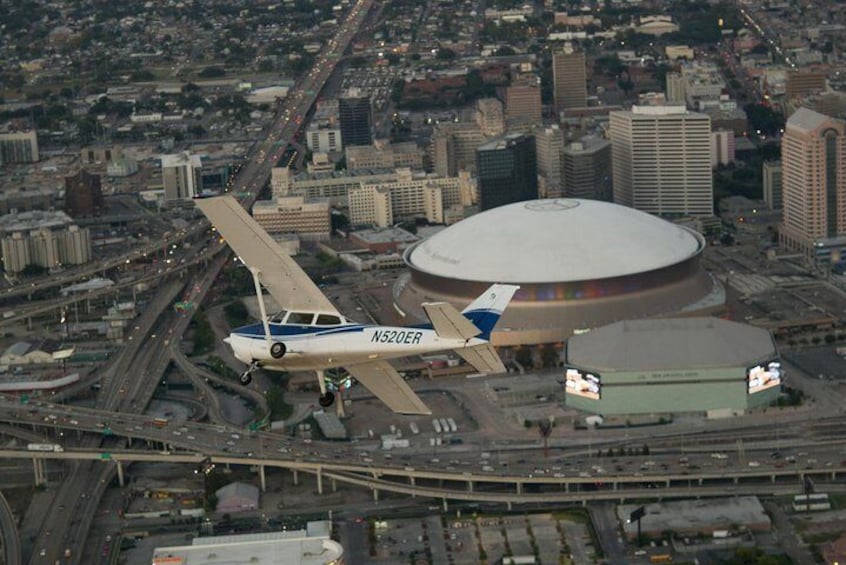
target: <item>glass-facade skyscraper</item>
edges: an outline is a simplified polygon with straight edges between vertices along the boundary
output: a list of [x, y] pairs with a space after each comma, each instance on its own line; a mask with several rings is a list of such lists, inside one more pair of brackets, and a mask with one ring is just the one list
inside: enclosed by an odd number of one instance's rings
[[338, 108], [341, 136], [341, 140], [344, 146], [357, 145], [370, 145], [372, 141], [372, 108], [369, 96], [347, 96], [339, 98]]
[[537, 159], [534, 135], [510, 134], [481, 145], [477, 150], [476, 155], [480, 205], [481, 210], [487, 210], [510, 203], [538, 199]]

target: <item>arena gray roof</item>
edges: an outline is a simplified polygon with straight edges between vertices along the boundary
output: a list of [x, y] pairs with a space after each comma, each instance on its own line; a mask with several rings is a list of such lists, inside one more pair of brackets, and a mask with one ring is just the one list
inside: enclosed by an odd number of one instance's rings
[[598, 371], [645, 371], [724, 367], [751, 367], [757, 363], [773, 359], [778, 355], [770, 331], [718, 318], [702, 317], [698, 318], [676, 318], [633, 320], [614, 323], [571, 338], [567, 346], [567, 364], [582, 368], [589, 368]]
[[647, 272], [679, 263], [700, 253], [705, 241], [693, 231], [632, 208], [600, 201], [576, 199], [547, 199], [509, 204], [480, 213], [447, 228], [413, 247], [406, 256], [408, 263], [419, 271], [447, 278], [474, 281], [512, 283], [538, 283], [580, 281], [617, 277]]

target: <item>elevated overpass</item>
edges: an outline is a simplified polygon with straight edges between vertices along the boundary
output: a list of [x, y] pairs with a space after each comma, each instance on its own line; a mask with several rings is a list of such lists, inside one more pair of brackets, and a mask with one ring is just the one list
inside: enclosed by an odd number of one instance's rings
[[98, 461], [114, 467], [120, 484], [124, 484], [124, 467], [133, 462], [179, 463], [197, 465], [205, 461], [223, 465], [243, 465], [257, 468], [262, 490], [266, 490], [266, 468], [286, 469], [294, 473], [295, 485], [299, 482], [298, 473], [303, 472], [316, 476], [317, 494], [324, 494], [326, 480], [330, 481], [332, 490], [340, 483], [371, 489], [376, 500], [380, 491], [438, 499], [445, 503], [450, 500], [512, 504], [548, 502], [570, 503], [603, 500], [663, 499], [667, 498], [740, 495], [781, 496], [802, 494], [804, 477], [811, 477], [819, 489], [837, 493], [846, 492], [846, 485], [842, 480], [846, 473], [846, 469], [819, 467], [813, 468], [728, 470], [685, 474], [673, 473], [652, 473], [639, 476], [610, 474], [591, 477], [562, 477], [444, 471], [406, 467], [306, 460], [206, 453], [158, 452], [131, 450], [100, 450], [82, 449], [57, 452], [0, 449], [0, 457], [11, 459]]

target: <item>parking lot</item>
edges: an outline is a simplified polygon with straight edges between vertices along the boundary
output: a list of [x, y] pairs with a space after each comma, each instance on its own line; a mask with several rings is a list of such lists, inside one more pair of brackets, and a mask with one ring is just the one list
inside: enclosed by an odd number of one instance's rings
[[[460, 516], [452, 513], [448, 515], [432, 515], [420, 518], [374, 521], [375, 543], [375, 555], [370, 555], [366, 562], [381, 563], [402, 563], [415, 562], [418, 556], [426, 562], [456, 565], [475, 565], [482, 561], [497, 563], [505, 556], [534, 556], [538, 564], [559, 564], [562, 556], [569, 560], [571, 552], [583, 557], [576, 562], [594, 557], [592, 542], [587, 527], [579, 521], [547, 513], [526, 515], [518, 514], [495, 516]], [[363, 556], [349, 555], [352, 562], [361, 562]]]

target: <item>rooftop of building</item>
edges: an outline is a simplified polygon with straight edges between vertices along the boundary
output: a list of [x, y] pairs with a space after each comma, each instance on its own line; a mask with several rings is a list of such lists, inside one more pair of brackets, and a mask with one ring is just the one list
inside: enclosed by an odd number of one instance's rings
[[250, 563], [258, 565], [322, 565], [343, 556], [343, 548], [336, 542], [329, 538], [331, 523], [323, 521], [318, 522], [309, 522], [304, 530], [235, 535], [218, 536], [195, 538], [190, 546], [183, 546], [156, 548], [153, 554], [152, 564], [178, 563], [182, 565], [208, 565], [224, 563]]
[[174, 154], [167, 154], [161, 155], [161, 162], [162, 168], [184, 166], [189, 164], [194, 167], [202, 167], [201, 156], [196, 154], [192, 154], [189, 152], [185, 151]]
[[420, 239], [418, 236], [398, 227], [389, 227], [385, 228], [380, 228], [357, 230], [349, 234], [369, 244], [390, 243], [413, 243]]
[[293, 178], [298, 182], [303, 182], [311, 180], [332, 179], [340, 179], [371, 176], [396, 174], [396, 170], [388, 168], [374, 168], [370, 169], [346, 170], [323, 172], [313, 172], [315, 173], [305, 172], [297, 174]]
[[414, 269], [445, 278], [487, 282], [530, 283], [585, 281], [632, 275], [670, 266], [694, 257], [704, 248], [704, 240], [694, 232], [633, 208], [595, 200], [569, 199], [546, 199], [511, 204], [485, 211], [448, 227], [417, 245], [407, 255], [407, 261]]
[[622, 321], [595, 329], [588, 333], [575, 336], [568, 341], [567, 362], [573, 366], [593, 369], [597, 371], [645, 371], [726, 367], [750, 367], [758, 363], [776, 358], [778, 354], [774, 341], [769, 331], [744, 324], [711, 317], [693, 318], [671, 318]]
[[49, 228], [66, 227], [73, 223], [72, 218], [63, 211], [47, 211], [33, 210], [31, 211], [12, 213], [0, 216], [0, 233], [9, 233], [35, 230], [45, 228]]
[[525, 134], [521, 133], [513, 133], [494, 139], [483, 144], [478, 147], [478, 151], [496, 151], [505, 149], [529, 137]]
[[787, 119], [787, 128], [797, 130], [803, 133], [809, 133], [814, 131], [825, 123], [830, 122], [832, 118], [808, 108], [800, 107]]

